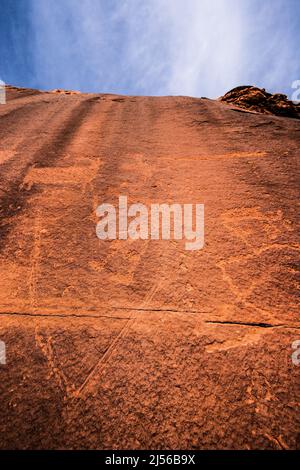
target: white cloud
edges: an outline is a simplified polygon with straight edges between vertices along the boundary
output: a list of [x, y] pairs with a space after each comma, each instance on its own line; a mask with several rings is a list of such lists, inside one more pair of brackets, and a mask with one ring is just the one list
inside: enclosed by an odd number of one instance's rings
[[41, 83], [47, 83], [51, 87], [63, 87], [102, 92], [106, 91], [136, 94], [174, 94], [218, 96], [237, 85], [256, 83], [262, 86], [274, 88], [287, 87], [296, 79], [299, 71], [297, 49], [291, 30], [291, 11], [286, 8], [287, 3], [282, 0], [174, 0], [115, 0], [110, 2], [90, 0], [63, 0], [59, 2], [32, 0], [32, 22], [35, 32], [34, 49], [36, 68]]

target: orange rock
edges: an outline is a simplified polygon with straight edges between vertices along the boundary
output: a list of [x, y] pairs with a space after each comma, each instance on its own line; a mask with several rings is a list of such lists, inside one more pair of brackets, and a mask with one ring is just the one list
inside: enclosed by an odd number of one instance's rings
[[[299, 445], [299, 367], [292, 362], [293, 345], [300, 337], [299, 306], [297, 279], [299, 260], [298, 218], [300, 120], [273, 115], [290, 113], [290, 103], [281, 95], [272, 95], [254, 87], [242, 87], [232, 91], [220, 101], [183, 97], [143, 97], [102, 94], [67, 94], [59, 90], [53, 93], [7, 88], [7, 104], [0, 107], [0, 339], [5, 344], [6, 364], [0, 364], [0, 449], [296, 449]], [[205, 244], [202, 250], [186, 251], [181, 240], [123, 240], [101, 241], [96, 237], [96, 207], [104, 202], [116, 204], [120, 195], [127, 195], [130, 203], [205, 203]]]

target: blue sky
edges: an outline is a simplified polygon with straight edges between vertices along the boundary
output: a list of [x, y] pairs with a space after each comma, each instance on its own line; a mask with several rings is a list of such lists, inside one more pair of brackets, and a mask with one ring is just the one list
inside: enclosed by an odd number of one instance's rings
[[183, 95], [217, 97], [237, 85], [254, 84], [275, 92], [292, 93], [291, 83], [300, 78], [300, 0], [0, 0], [0, 79], [14, 85], [44, 89], [63, 88], [83, 91], [154, 95]]

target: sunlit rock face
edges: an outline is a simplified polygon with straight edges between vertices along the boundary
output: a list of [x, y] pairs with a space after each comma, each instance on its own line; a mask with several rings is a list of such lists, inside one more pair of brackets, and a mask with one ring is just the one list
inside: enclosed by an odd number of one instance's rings
[[[296, 111], [284, 97], [267, 93], [254, 87], [238, 88], [223, 97], [226, 102], [185, 97], [155, 97], [84, 94], [61, 91], [47, 92], [6, 87], [6, 105], [0, 105], [0, 449], [294, 449], [299, 447], [299, 371], [297, 346], [300, 334], [297, 282], [299, 259], [299, 219], [298, 215], [300, 120], [288, 118]], [[120, 196], [128, 196], [128, 203], [205, 204], [205, 247], [194, 251], [185, 250], [185, 240], [135, 240], [129, 239], [99, 240], [96, 233], [98, 205], [105, 203], [117, 205]]]

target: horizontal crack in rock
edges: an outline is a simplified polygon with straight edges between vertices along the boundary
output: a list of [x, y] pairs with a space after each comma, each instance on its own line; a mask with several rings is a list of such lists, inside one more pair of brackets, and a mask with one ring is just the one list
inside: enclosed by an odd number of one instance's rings
[[228, 325], [247, 326], [261, 328], [285, 328], [300, 329], [300, 326], [296, 325], [277, 324], [273, 324], [260, 322], [248, 322], [228, 321], [221, 321], [205, 320], [206, 325], [207, 324]]

